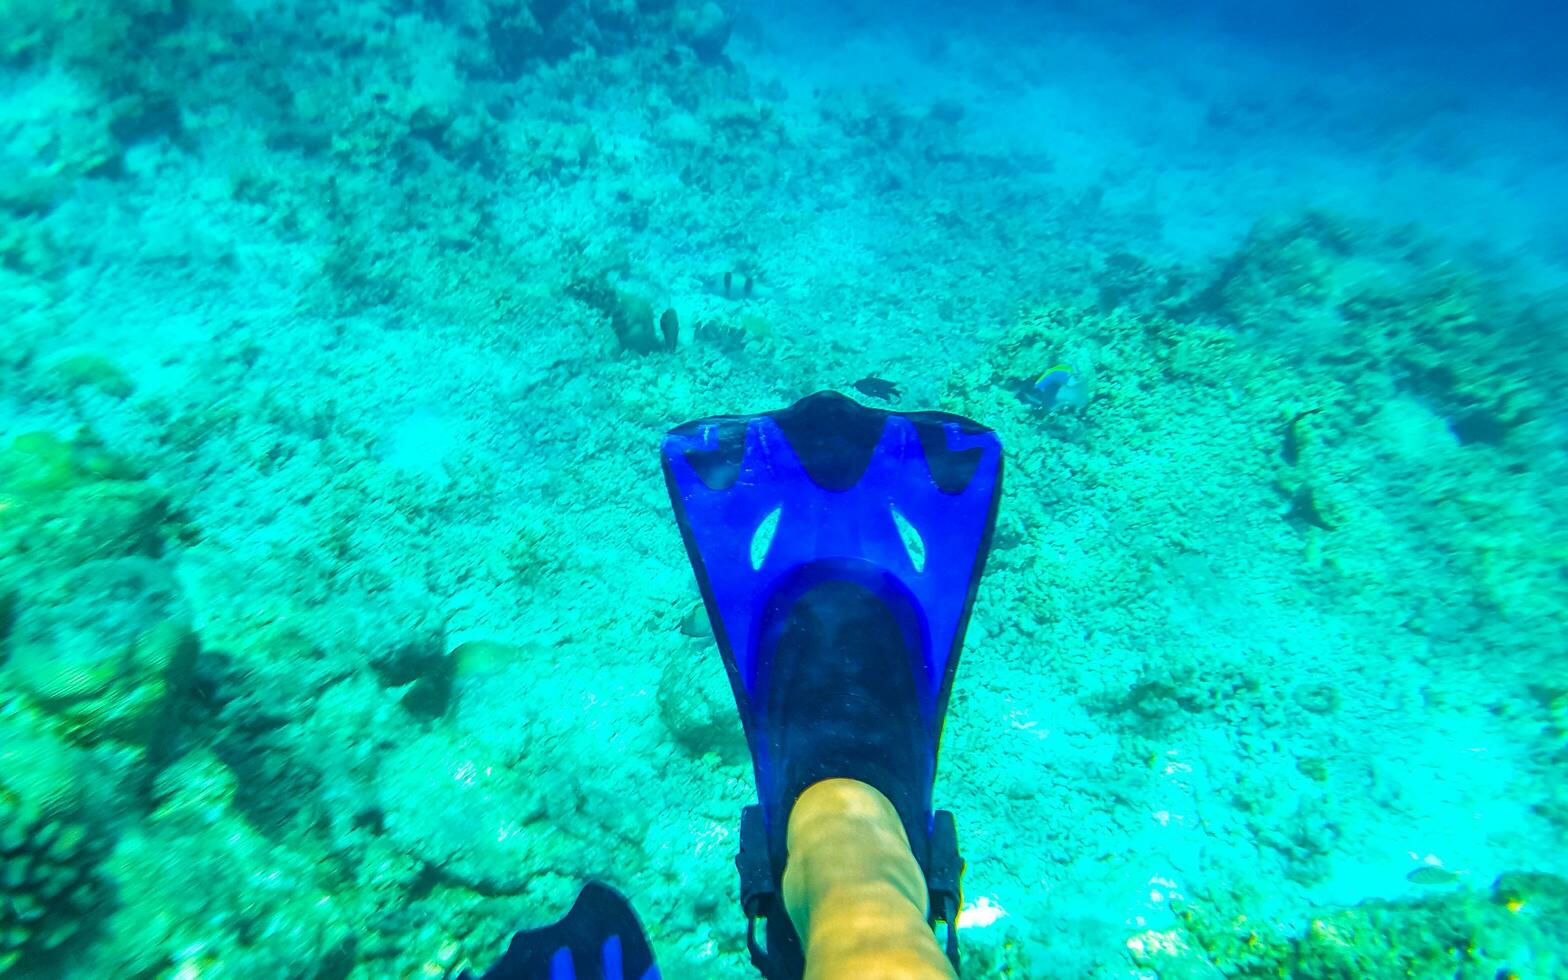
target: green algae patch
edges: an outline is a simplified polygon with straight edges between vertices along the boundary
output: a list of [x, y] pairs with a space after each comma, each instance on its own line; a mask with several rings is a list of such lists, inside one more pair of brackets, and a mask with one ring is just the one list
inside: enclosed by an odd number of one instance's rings
[[0, 591], [14, 579], [36, 578], [41, 572], [76, 567], [91, 561], [130, 556], [159, 557], [173, 527], [171, 502], [163, 490], [141, 479], [139, 473], [124, 459], [108, 451], [87, 432], [70, 442], [48, 432], [31, 432], [17, 436], [0, 453], [0, 549], [12, 559], [0, 576]]
[[[78, 487], [64, 493], [37, 495], [7, 495], [0, 491], [0, 548], [15, 558], [11, 569], [20, 575], [24, 565], [34, 574], [42, 570], [63, 568], [102, 558], [128, 556], [156, 557], [161, 554], [170, 524], [169, 500], [161, 490], [143, 482], [108, 481]], [[0, 575], [0, 585], [10, 576]]]
[[0, 451], [0, 494], [35, 494], [61, 492], [102, 480], [135, 479], [138, 475], [126, 460], [111, 453], [88, 432], [80, 433], [75, 440], [67, 441], [48, 431], [33, 431], [16, 436], [8, 447]]
[[18, 435], [0, 456], [0, 489], [15, 493], [44, 493], [66, 489], [79, 481], [80, 474], [70, 445], [50, 432], [38, 431]]
[[472, 640], [460, 644], [451, 651], [450, 657], [455, 678], [459, 681], [503, 672], [515, 666], [531, 662], [535, 652], [526, 648], [489, 640]]
[[116, 399], [124, 399], [134, 392], [135, 385], [121, 368], [106, 357], [97, 354], [81, 353], [66, 357], [53, 365], [50, 373], [55, 384], [69, 392], [85, 388], [95, 390]]

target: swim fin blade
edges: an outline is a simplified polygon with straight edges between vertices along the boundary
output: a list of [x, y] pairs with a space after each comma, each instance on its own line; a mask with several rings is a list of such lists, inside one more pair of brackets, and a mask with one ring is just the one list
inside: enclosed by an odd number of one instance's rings
[[616, 890], [593, 880], [584, 886], [568, 914], [553, 925], [516, 933], [500, 961], [476, 980], [659, 980], [660, 975], [647, 940], [630, 905]]
[[[961, 416], [936, 412], [902, 413], [866, 408], [835, 392], [818, 392], [779, 412], [699, 419], [673, 429], [663, 442], [663, 467], [673, 508], [731, 681], [753, 761], [760, 805], [743, 812], [739, 864], [752, 958], [767, 977], [798, 978], [803, 968], [798, 941], [779, 900], [789, 811], [802, 791], [821, 779], [846, 776], [871, 784], [893, 802], [931, 890], [932, 919], [948, 922], [948, 950], [955, 963], [959, 859], [950, 814], [933, 810], [932, 791], [944, 718], [967, 622], [992, 537], [1001, 489], [1002, 448], [994, 431]], [[766, 949], [754, 941], [757, 919], [767, 919]]]

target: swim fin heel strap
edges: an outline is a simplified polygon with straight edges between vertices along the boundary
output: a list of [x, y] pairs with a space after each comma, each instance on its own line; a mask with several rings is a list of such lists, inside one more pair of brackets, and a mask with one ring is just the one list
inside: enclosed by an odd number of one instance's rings
[[[962, 638], [993, 530], [1001, 478], [1001, 446], [991, 429], [946, 413], [897, 413], [865, 408], [838, 394], [822, 391], [775, 413], [700, 419], [671, 430], [663, 446], [664, 471], [674, 509], [732, 685], [753, 760], [760, 804], [744, 811], [738, 862], [752, 958], [769, 978], [796, 980], [803, 970], [801, 947], [780, 901], [789, 810], [802, 791], [820, 779], [856, 778], [877, 788], [894, 804], [931, 892], [931, 919], [948, 923], [948, 950], [955, 963], [959, 860], [951, 816], [931, 806], [938, 747]], [[765, 948], [754, 937], [759, 917], [767, 920]]]

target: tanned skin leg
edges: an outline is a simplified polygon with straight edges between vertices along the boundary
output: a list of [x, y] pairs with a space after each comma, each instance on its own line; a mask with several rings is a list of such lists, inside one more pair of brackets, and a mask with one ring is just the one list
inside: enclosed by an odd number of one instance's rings
[[789, 816], [787, 832], [788, 857], [783, 877], [784, 902], [805, 949], [805, 980], [957, 980], [927, 921], [928, 903], [927, 885], [892, 802], [871, 786], [851, 779], [828, 779], [810, 786], [797, 800]]

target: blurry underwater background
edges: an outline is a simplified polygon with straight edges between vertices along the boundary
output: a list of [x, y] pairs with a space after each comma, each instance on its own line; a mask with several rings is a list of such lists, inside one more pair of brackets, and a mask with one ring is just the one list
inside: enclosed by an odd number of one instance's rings
[[999, 430], [1009, 451], [1006, 499], [954, 693], [936, 799], [956, 814], [966, 860], [965, 975], [1020, 977], [1568, 977], [1568, 218], [1565, 17], [1554, 4], [1075, 1], [983, 4], [794, 0], [0, 0], [0, 974], [20, 977], [437, 978], [492, 961], [514, 927], [553, 920], [590, 876], [633, 897], [669, 977], [749, 977], [733, 862], [740, 807], [754, 799], [746, 750], [659, 474], [658, 438], [698, 415], [760, 411], [867, 377], [895, 383], [902, 407], [963, 412]]

